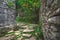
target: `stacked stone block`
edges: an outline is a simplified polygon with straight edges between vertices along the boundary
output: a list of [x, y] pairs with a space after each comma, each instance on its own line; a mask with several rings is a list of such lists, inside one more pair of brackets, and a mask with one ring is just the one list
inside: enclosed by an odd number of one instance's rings
[[[9, 7], [8, 6], [8, 2], [9, 0], [0, 0], [0, 26], [9, 26], [14, 24], [15, 22], [15, 2], [13, 6]], [[14, 2], [14, 0], [10, 0], [12, 1]]]

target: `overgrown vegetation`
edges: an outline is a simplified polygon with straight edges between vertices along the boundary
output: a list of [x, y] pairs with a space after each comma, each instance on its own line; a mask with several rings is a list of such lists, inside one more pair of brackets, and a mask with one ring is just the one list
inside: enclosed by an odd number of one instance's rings
[[20, 23], [21, 21], [26, 22], [35, 23], [36, 20], [36, 23], [39, 19], [38, 15], [39, 16], [40, 3], [40, 0], [17, 0], [16, 4], [17, 6], [16, 5], [17, 11], [25, 12], [23, 13], [25, 14], [20, 13], [25, 16], [22, 17], [22, 16], [19, 17], [18, 15], [16, 19], [17, 23], [20, 19]]
[[11, 0], [5, 0], [8, 2], [6, 2], [8, 7], [10, 8], [14, 6], [14, 2]]
[[[25, 22], [28, 23], [29, 22], [29, 23], [35, 23], [35, 22], [39, 22], [39, 9], [40, 9], [40, 0], [16, 0], [16, 11], [17, 11], [17, 17], [16, 17], [16, 22], [18, 23], [18, 22]], [[37, 24], [38, 26], [35, 27], [33, 32], [30, 32], [29, 34], [32, 34], [32, 36], [35, 36], [37, 40], [39, 40], [39, 39], [42, 35], [41, 25], [43, 24], [40, 22], [40, 24]], [[12, 40], [17, 40], [17, 38], [22, 37], [23, 38], [23, 36], [22, 36], [23, 33], [19, 27], [19, 30], [18, 29], [19, 32], [17, 36], [15, 32], [8, 32], [6, 33], [8, 36], [9, 34], [13, 34], [16, 35]], [[14, 5], [12, 1], [10, 1], [8, 2], [8, 7], [12, 7]], [[19, 10], [20, 12], [24, 12], [26, 16], [20, 16], [20, 14], [18, 13]], [[4, 35], [5, 35], [5, 32]], [[22, 13], [21, 13], [22, 14]], [[19, 15], [18, 15], [19, 14]]]
[[[11, 40], [17, 40], [18, 38], [22, 38], [24, 40], [26, 38], [22, 36], [23, 32], [23, 30], [18, 26], [17, 25], [18, 30], [16, 31], [11, 31], [3, 33], [3, 35], [1, 35], [1, 36], [5, 35], [4, 36], [8, 35], [7, 36], [11, 35], [15, 35], [15, 37]], [[41, 38], [42, 34], [41, 26], [42, 24], [40, 21], [40, 25], [39, 23], [35, 28], [34, 26], [34, 31], [27, 33], [30, 34], [35, 37], [36, 37], [36, 40], [39, 40]], [[28, 25], [30, 24], [25, 24]]]

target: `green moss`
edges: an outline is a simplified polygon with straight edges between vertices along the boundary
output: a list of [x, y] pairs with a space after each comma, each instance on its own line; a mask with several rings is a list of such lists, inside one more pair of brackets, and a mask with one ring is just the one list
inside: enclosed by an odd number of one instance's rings
[[14, 3], [11, 1], [12, 2], [8, 2], [8, 5], [7, 3], [8, 7], [13, 7]]

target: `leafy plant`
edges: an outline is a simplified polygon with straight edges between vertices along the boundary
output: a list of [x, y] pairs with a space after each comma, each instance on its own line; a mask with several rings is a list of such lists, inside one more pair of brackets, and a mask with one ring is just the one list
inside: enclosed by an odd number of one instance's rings
[[40, 26], [39, 26], [35, 28], [35, 35], [38, 40], [42, 35], [42, 31]]
[[[34, 21], [39, 17], [34, 16], [37, 14], [38, 14], [38, 11], [40, 7], [40, 0], [16, 0], [16, 8], [19, 9], [21, 9], [19, 10], [23, 12], [28, 16], [24, 16], [24, 18], [22, 17], [21, 19], [21, 16], [19, 17], [20, 21], [24, 21], [29, 22], [29, 21], [33, 23], [34, 23]], [[17, 9], [17, 11], [18, 11], [18, 10]], [[37, 16], [38, 16], [39, 15], [37, 15]], [[32, 17], [33, 16], [35, 17]], [[17, 17], [17, 19], [18, 19], [18, 18]]]
[[8, 7], [10, 7], [11, 8], [14, 4], [12, 1], [10, 1], [7, 3]]

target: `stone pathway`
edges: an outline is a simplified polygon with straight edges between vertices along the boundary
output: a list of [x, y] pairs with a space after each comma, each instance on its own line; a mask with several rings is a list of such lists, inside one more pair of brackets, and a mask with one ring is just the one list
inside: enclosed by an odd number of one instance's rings
[[28, 24], [18, 23], [17, 25], [21, 27], [23, 29], [22, 33], [23, 32], [22, 36], [27, 38], [24, 39], [27, 40], [35, 40], [37, 39], [30, 34], [27, 33], [32, 32], [34, 31], [34, 27], [38, 25], [36, 24]]
[[[22, 37], [21, 37], [16, 40], [22, 40], [24, 36], [25, 37], [27, 37], [23, 40], [36, 40], [36, 37], [32, 36], [33, 35], [28, 33], [31, 32], [35, 31], [34, 30], [34, 27], [38, 26], [36, 25], [38, 24], [29, 24], [21, 23], [17, 23], [18, 24], [16, 25], [20, 27], [20, 31], [21, 29], [23, 33], [22, 32]], [[4, 37], [0, 37], [0, 40], [10, 40], [15, 37], [16, 34], [17, 36], [19, 33], [18, 29], [17, 31], [15, 31], [15, 35], [12, 36]], [[11, 30], [10, 32], [12, 32]]]

